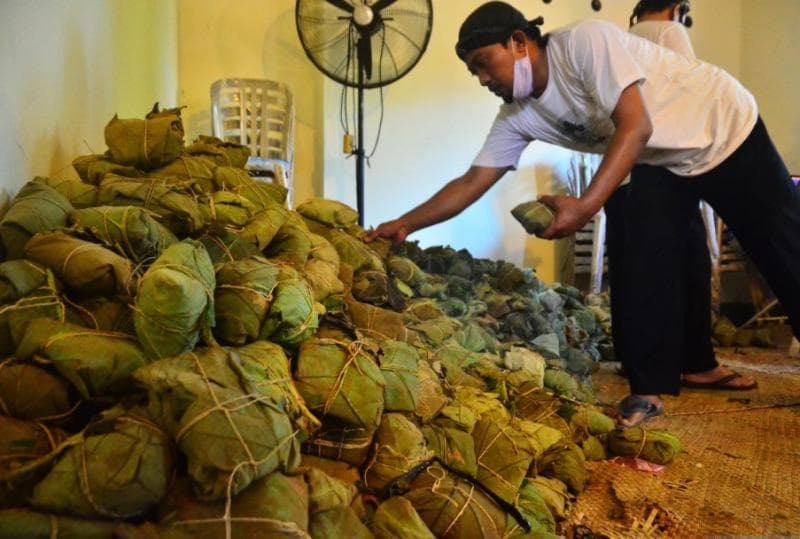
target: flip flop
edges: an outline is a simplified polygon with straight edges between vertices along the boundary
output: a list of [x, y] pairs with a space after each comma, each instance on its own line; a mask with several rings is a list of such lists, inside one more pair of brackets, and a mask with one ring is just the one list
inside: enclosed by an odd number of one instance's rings
[[743, 391], [752, 390], [758, 387], [757, 381], [755, 381], [751, 384], [739, 386], [729, 385], [732, 381], [744, 377], [735, 371], [730, 374], [713, 381], [707, 382], [693, 382], [682, 379], [681, 384], [684, 388], [699, 389], [726, 390], [729, 391]]
[[663, 413], [663, 405], [658, 405], [654, 404], [648, 400], [638, 396], [630, 395], [622, 400], [618, 406], [618, 417], [626, 419], [637, 413], [644, 413], [643, 417], [636, 423], [631, 425], [626, 425], [626, 428], [636, 426], [646, 421]]

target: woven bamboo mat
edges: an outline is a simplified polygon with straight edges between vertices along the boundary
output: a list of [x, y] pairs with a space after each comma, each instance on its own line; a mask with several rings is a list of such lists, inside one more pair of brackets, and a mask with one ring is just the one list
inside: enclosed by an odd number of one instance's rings
[[[718, 350], [719, 360], [739, 371], [755, 375], [760, 387], [750, 392], [736, 392], [685, 390], [680, 396], [665, 398], [666, 415], [649, 423], [649, 428], [665, 428], [679, 437], [685, 450], [660, 474], [642, 472], [609, 462], [590, 463], [590, 484], [579, 498], [563, 528], [567, 537], [585, 537], [590, 530], [597, 537], [637, 537], [780, 536], [800, 536], [800, 363], [776, 351], [740, 350]], [[595, 376], [594, 384], [602, 401], [615, 402], [628, 393], [624, 379], [605, 369]]]

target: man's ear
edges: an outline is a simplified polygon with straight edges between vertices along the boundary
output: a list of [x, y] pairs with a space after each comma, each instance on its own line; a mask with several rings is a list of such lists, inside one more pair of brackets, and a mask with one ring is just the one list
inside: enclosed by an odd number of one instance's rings
[[515, 52], [523, 53], [527, 48], [527, 42], [526, 44], [527, 36], [522, 30], [516, 30], [511, 34], [511, 38], [510, 42]]

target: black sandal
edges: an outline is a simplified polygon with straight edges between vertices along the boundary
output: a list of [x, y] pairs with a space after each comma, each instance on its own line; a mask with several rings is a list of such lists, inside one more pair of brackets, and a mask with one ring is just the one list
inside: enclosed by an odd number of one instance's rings
[[642, 418], [636, 423], [625, 427], [630, 427], [637, 426], [646, 421], [663, 413], [663, 405], [657, 405], [642, 397], [634, 395], [630, 395], [622, 400], [618, 406], [617, 417], [627, 419], [635, 414], [640, 413], [644, 414]]

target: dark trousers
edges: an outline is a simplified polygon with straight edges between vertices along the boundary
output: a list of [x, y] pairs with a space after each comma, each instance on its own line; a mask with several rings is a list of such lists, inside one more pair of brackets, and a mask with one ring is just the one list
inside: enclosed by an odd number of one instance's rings
[[795, 334], [800, 336], [800, 196], [760, 119], [746, 141], [725, 161], [710, 172], [691, 178], [682, 178], [661, 167], [637, 165], [632, 172], [630, 185], [619, 189], [606, 203], [608, 248], [614, 345], [627, 371], [632, 394], [678, 394], [681, 373], [694, 373], [712, 369], [717, 365], [710, 339], [710, 265], [703, 224], [698, 208], [699, 199], [706, 200], [724, 220], [767, 280], [789, 317]]

